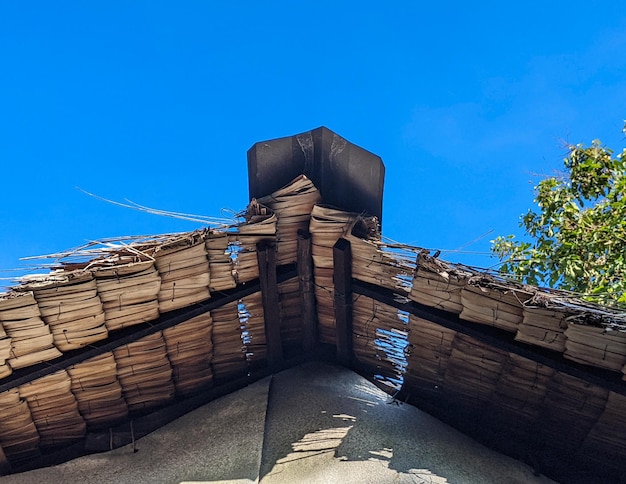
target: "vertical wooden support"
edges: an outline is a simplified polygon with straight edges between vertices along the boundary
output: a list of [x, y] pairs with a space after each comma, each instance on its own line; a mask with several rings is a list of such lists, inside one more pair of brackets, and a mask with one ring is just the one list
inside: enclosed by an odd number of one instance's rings
[[352, 309], [352, 293], [351, 248], [350, 244], [346, 239], [340, 238], [334, 246], [333, 250], [334, 270], [333, 274], [334, 286], [334, 305], [336, 324], [336, 334], [337, 356], [339, 363], [350, 367], [353, 359]]
[[272, 371], [281, 368], [283, 361], [283, 355], [281, 335], [281, 322], [279, 300], [276, 271], [276, 248], [273, 242], [260, 241], [257, 245], [257, 254], [259, 269], [259, 276], [264, 314], [268, 365]]
[[317, 326], [313, 280], [312, 243], [311, 235], [308, 231], [300, 229], [298, 233], [297, 258], [297, 266], [299, 283], [300, 299], [302, 311], [301, 315], [303, 332], [303, 348], [306, 353], [311, 352], [317, 347]]

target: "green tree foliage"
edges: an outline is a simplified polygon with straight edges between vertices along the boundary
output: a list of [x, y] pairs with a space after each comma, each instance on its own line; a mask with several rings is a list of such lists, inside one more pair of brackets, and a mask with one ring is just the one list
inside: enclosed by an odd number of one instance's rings
[[[589, 147], [581, 144], [568, 146], [568, 154], [564, 161], [566, 171], [563, 175], [545, 178], [536, 187], [536, 208], [521, 216], [520, 226], [525, 229], [528, 241], [519, 241], [512, 235], [499, 237], [492, 241], [492, 252], [503, 262], [501, 272], [520, 276], [525, 283], [543, 285], [582, 293], [587, 298], [605, 304], [626, 306], [626, 149], [615, 156], [613, 151], [595, 139]], [[623, 130], [626, 135], [626, 123]]]

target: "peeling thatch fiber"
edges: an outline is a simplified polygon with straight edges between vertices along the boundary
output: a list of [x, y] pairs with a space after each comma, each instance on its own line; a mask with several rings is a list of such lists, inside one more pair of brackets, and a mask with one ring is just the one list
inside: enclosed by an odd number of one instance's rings
[[354, 355], [359, 362], [371, 368], [374, 372], [382, 377], [383, 383], [387, 382], [391, 386], [395, 386], [395, 382], [400, 381], [404, 372], [405, 366], [404, 347], [408, 344], [407, 337], [407, 324], [399, 317], [398, 310], [368, 297], [360, 295], [355, 295], [353, 301], [353, 335]]
[[460, 268], [456, 268], [424, 253], [420, 253], [417, 263], [417, 267], [409, 298], [416, 302], [457, 314], [461, 313], [463, 309], [461, 298], [461, 292], [468, 280], [473, 274]]
[[499, 281], [493, 277], [485, 275], [471, 277], [461, 291], [461, 298], [462, 310], [460, 314], [460, 318], [473, 323], [490, 325], [511, 332], [516, 332], [519, 324], [523, 321], [523, 304], [533, 296], [530, 287]]
[[409, 345], [407, 356], [408, 365], [405, 380], [408, 385], [428, 394], [440, 389], [443, 384], [445, 375], [452, 349], [452, 345], [457, 333], [452, 330], [410, 314], [409, 319], [409, 331], [408, 335]]
[[297, 230], [308, 228], [313, 206], [322, 201], [319, 191], [305, 175], [300, 175], [284, 187], [263, 198], [258, 198], [258, 203], [266, 206], [277, 215], [277, 228], [276, 232], [277, 248], [277, 264], [286, 264], [295, 262], [297, 257]]
[[233, 262], [228, 251], [229, 241], [229, 235], [225, 232], [212, 231], [206, 238], [206, 249], [209, 261], [210, 271], [211, 276], [209, 286], [210, 292], [216, 292], [234, 288], [236, 284], [234, 275]]
[[246, 214], [246, 223], [237, 226], [237, 232], [230, 235], [230, 240], [231, 246], [234, 246], [235, 264], [234, 275], [237, 283], [241, 283], [250, 281], [259, 277], [259, 270], [257, 256], [257, 244], [262, 241], [275, 240], [277, 223], [277, 219], [276, 215], [266, 207], [253, 200], [248, 207]]
[[267, 361], [267, 344], [265, 330], [265, 323], [262, 300], [262, 294], [258, 292], [242, 299], [239, 306], [239, 319], [242, 324], [243, 334], [243, 340], [248, 360], [251, 366], [256, 366], [261, 365]]
[[574, 361], [620, 372], [626, 363], [626, 332], [613, 330], [609, 328], [577, 324], [569, 322], [564, 333], [566, 339], [564, 356]]
[[242, 338], [242, 326], [239, 316], [238, 302], [235, 301], [210, 312], [213, 322], [212, 340], [213, 342], [213, 355], [212, 366], [215, 379], [225, 379], [246, 374], [248, 366], [246, 358], [245, 347]]
[[565, 343], [566, 339], [565, 332], [567, 328], [567, 319], [572, 313], [561, 308], [553, 307], [546, 307], [547, 302], [538, 295], [526, 302], [523, 312], [523, 319], [519, 326], [514, 340], [561, 352], [565, 351]]

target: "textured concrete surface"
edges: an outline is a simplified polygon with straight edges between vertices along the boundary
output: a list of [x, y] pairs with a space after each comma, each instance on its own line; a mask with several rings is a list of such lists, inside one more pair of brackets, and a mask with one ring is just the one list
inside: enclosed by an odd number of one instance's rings
[[153, 484], [208, 480], [229, 483], [248, 483], [257, 482], [262, 447], [270, 377], [216, 400], [184, 416], [137, 441], [136, 446], [138, 452], [134, 453], [130, 445], [108, 452], [83, 457], [53, 467], [7, 476], [0, 478], [2, 484], [76, 483], [87, 484], [124, 483], [138, 483]]
[[549, 483], [549, 479], [534, 476], [528, 466], [490, 450], [414, 407], [393, 403], [386, 394], [352, 371], [328, 364], [308, 363], [280, 373], [206, 405], [138, 441], [136, 454], [128, 446], [111, 452], [84, 457], [58, 466], [5, 477], [0, 482], [20, 484], [47, 482], [80, 483], [169, 483], [188, 482], [285, 484], [298, 482], [315, 483], [462, 483]]

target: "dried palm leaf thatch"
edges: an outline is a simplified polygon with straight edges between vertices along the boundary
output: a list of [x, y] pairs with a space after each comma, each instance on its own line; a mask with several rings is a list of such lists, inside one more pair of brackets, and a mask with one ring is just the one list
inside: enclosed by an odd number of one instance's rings
[[523, 321], [523, 304], [533, 296], [531, 288], [510, 282], [497, 281], [493, 276], [485, 275], [471, 277], [461, 291], [462, 310], [459, 318], [472, 322], [492, 326], [511, 332], [516, 332], [518, 325]]
[[155, 253], [155, 264], [161, 280], [158, 296], [159, 308], [161, 313], [170, 311], [209, 299], [210, 269], [206, 251], [204, 231], [197, 231], [184, 234], [168, 243], [158, 247]]
[[[357, 279], [402, 293], [407, 293], [409, 289], [408, 283], [413, 273], [413, 268], [393, 253], [385, 249], [385, 245], [380, 239], [375, 237], [367, 239], [355, 236], [353, 231], [345, 237], [351, 243], [352, 259], [352, 276]], [[378, 227], [378, 223], [374, 216], [369, 219], [359, 218], [355, 224]]]
[[417, 267], [409, 296], [413, 301], [457, 314], [461, 313], [463, 309], [461, 298], [461, 292], [468, 280], [473, 274], [465, 268], [443, 262], [422, 252], [418, 257]]
[[174, 382], [177, 393], [181, 395], [188, 395], [211, 384], [213, 380], [213, 374], [211, 366], [213, 355], [212, 333], [213, 323], [210, 313], [205, 313], [163, 331], [168, 357], [172, 365]]
[[302, 350], [303, 338], [302, 305], [301, 307], [299, 280], [295, 278], [278, 284], [279, 301], [281, 320], [281, 338], [287, 350], [298, 351]]
[[276, 236], [277, 240], [277, 263], [281, 265], [295, 262], [297, 258], [297, 230], [308, 228], [313, 206], [322, 200], [319, 191], [305, 175], [299, 175], [287, 185], [265, 197], [258, 199], [259, 203], [269, 207], [278, 217]]
[[624, 433], [626, 430], [626, 396], [613, 392], [609, 392], [607, 399], [605, 408], [598, 420], [584, 440], [582, 451], [587, 455], [595, 456], [600, 455], [623, 462], [626, 457], [626, 440], [624, 440]]
[[108, 332], [104, 323], [105, 319], [103, 306], [97, 291], [97, 285], [92, 273], [81, 271], [68, 272], [62, 271], [56, 271], [49, 274], [32, 279], [17, 289], [21, 290], [32, 291], [39, 307], [43, 319], [49, 326], [54, 338], [54, 344], [60, 351], [67, 351], [77, 349], [108, 337]]
[[117, 376], [123, 390], [124, 397], [130, 411], [154, 407], [168, 402], [174, 397], [175, 391], [174, 384], [172, 380], [172, 367], [167, 356], [166, 345], [161, 331], [113, 350], [113, 352], [117, 366]]
[[159, 314], [158, 296], [161, 283], [159, 274], [152, 260], [138, 263], [125, 264], [116, 267], [96, 268], [94, 271], [99, 295], [102, 302], [105, 314], [105, 324], [108, 330], [111, 331], [158, 318]]
[[[5, 356], [4, 363], [0, 363], [0, 379], [4, 378], [12, 374], [12, 368], [6, 361], [10, 355], [11, 347], [11, 338], [5, 338], [0, 340], [0, 353]], [[0, 356], [0, 361], [2, 361], [1, 358]]]
[[71, 389], [77, 400], [79, 411], [87, 423], [91, 427], [107, 424], [112, 424], [128, 416], [128, 408], [123, 396], [122, 386], [117, 378], [117, 365], [112, 351], [81, 362], [68, 368], [68, 373], [71, 379]]
[[71, 391], [71, 382], [69, 374], [64, 369], [57, 372], [32, 381], [19, 387], [19, 396], [27, 401], [34, 423], [41, 438], [40, 442], [41, 446], [62, 444], [82, 438], [86, 433], [86, 423], [79, 411], [78, 404], [74, 395]]
[[566, 339], [564, 357], [577, 362], [620, 372], [626, 363], [626, 332], [618, 331], [603, 327], [585, 325], [569, 322], [564, 333]]
[[212, 364], [214, 377], [217, 379], [224, 379], [236, 376], [246, 375], [247, 371], [247, 365], [245, 349], [242, 337], [242, 324], [239, 318], [238, 302], [234, 301], [210, 312], [213, 320], [213, 330], [212, 334], [213, 348], [213, 357]]
[[404, 349], [406, 345], [407, 325], [400, 317], [397, 309], [362, 295], [355, 295], [353, 299], [353, 344], [355, 357], [360, 363], [375, 369], [377, 374], [381, 375], [384, 381], [398, 381], [404, 369]]
[[26, 401], [20, 397], [18, 389], [16, 388], [0, 393], [0, 445], [8, 458], [12, 461], [18, 461], [38, 454], [38, 449], [40, 437], [32, 417], [30, 410]]
[[257, 256], [257, 244], [262, 241], [271, 240], [275, 240], [278, 217], [268, 208], [259, 204], [254, 198], [249, 205], [245, 214], [245, 222], [236, 227], [237, 232], [230, 235], [230, 242], [235, 255], [234, 276], [237, 283], [241, 283], [250, 281], [259, 277], [259, 272]]
[[228, 251], [229, 241], [229, 236], [227, 232], [211, 231], [207, 236], [205, 241], [207, 253], [209, 261], [211, 278], [209, 288], [211, 292], [222, 291], [236, 287], [236, 283], [233, 271], [233, 262]]
[[515, 340], [560, 352], [564, 352], [566, 337], [564, 333], [567, 328], [567, 319], [572, 313], [566, 309], [551, 302], [549, 298], [542, 294], [538, 293], [535, 296], [526, 302], [523, 311], [523, 317], [522, 321], [518, 326]]
[[551, 381], [545, 398], [539, 424], [540, 433], [543, 440], [560, 443], [559, 450], [565, 452], [577, 450], [605, 410], [609, 391], [580, 379], [557, 371]]
[[519, 421], [518, 427], [526, 427], [534, 423], [541, 413], [543, 401], [552, 378], [555, 373], [554, 369], [513, 353], [509, 353], [508, 358], [496, 387], [494, 398], [494, 407], [500, 412], [509, 414]]
[[334, 293], [333, 272], [333, 247], [339, 239], [349, 233], [358, 215], [319, 205], [315, 205], [312, 210], [309, 230], [312, 235], [312, 256], [314, 264], [315, 295], [317, 300], [319, 331], [319, 340], [324, 343], [335, 343]]
[[246, 347], [247, 359], [252, 367], [260, 365], [266, 362], [267, 358], [267, 344], [265, 330], [265, 323], [262, 299], [262, 294], [258, 292], [243, 298], [239, 307], [239, 316], [240, 320], [243, 324], [243, 330], [244, 342]]
[[449, 358], [443, 384], [444, 391], [455, 400], [462, 402], [470, 408], [479, 409], [486, 404], [490, 404], [504, 366], [508, 358], [508, 352], [496, 349], [469, 336], [458, 333], [452, 344], [452, 351]]
[[53, 344], [54, 339], [49, 326], [42, 320], [40, 310], [32, 292], [11, 292], [0, 299], [0, 319], [4, 331], [10, 339], [11, 347], [8, 363], [12, 369], [21, 368], [59, 357], [61, 353]]
[[456, 332], [426, 320], [409, 314], [409, 332], [408, 336], [409, 344], [406, 352], [407, 362], [407, 368], [404, 378], [407, 386], [415, 389], [426, 398], [439, 395], [441, 391], [449, 358], [452, 350], [452, 342], [456, 336]]

